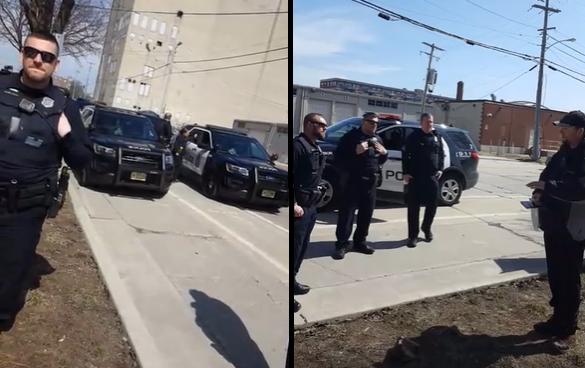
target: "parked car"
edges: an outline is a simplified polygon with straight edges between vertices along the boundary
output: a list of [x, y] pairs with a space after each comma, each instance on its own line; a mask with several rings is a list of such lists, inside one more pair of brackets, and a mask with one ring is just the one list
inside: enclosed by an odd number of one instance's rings
[[261, 144], [254, 138], [248, 136], [244, 133], [233, 129], [208, 125], [204, 126], [194, 125], [189, 131], [181, 168], [181, 175], [192, 177], [201, 182], [204, 194], [209, 197], [214, 198], [222, 197], [256, 204], [279, 207], [288, 206], [288, 172], [276, 167], [274, 162], [278, 157], [274, 155], [270, 156]]
[[[435, 128], [441, 137], [445, 154], [444, 161], [445, 168], [440, 179], [440, 191], [438, 199], [441, 205], [452, 206], [458, 202], [463, 191], [474, 187], [479, 179], [478, 168], [479, 154], [473, 142], [465, 130], [434, 124]], [[420, 129], [419, 123], [401, 121], [397, 115], [382, 115], [376, 133], [382, 138], [384, 146], [388, 151], [388, 159], [382, 168], [382, 183], [377, 192], [377, 199], [395, 199], [401, 197], [404, 191], [404, 186], [402, 174], [402, 160], [406, 139], [415, 129]], [[326, 157], [326, 164], [321, 184], [325, 193], [318, 206], [319, 210], [324, 211], [335, 208], [339, 199], [340, 173], [334, 162], [334, 152], [341, 137], [350, 130], [360, 126], [362, 120], [359, 116], [346, 119], [334, 124], [327, 129], [324, 140], [318, 142]]]
[[88, 131], [89, 140], [93, 143], [94, 157], [90, 165], [85, 169], [77, 174], [79, 180], [82, 185], [105, 185], [119, 187], [130, 187], [154, 190], [163, 195], [167, 193], [173, 178], [173, 158], [169, 149], [161, 142], [152, 122], [149, 118], [132, 111], [97, 105], [88, 105], [81, 111], [82, 119]]

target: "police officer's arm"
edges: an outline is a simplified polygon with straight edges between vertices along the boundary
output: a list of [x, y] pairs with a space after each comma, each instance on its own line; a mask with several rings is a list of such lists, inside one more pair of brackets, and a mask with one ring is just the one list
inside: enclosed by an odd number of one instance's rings
[[69, 132], [62, 137], [61, 144], [63, 156], [67, 165], [74, 169], [80, 169], [87, 165], [91, 159], [93, 154], [91, 147], [91, 143], [88, 138], [86, 130], [82, 122], [81, 117], [77, 103], [75, 101], [68, 99], [65, 109], [60, 118], [60, 120], [65, 119], [67, 120], [71, 128]]
[[[569, 174], [563, 175], [563, 180], [554, 180], [554, 178], [548, 178], [548, 175], [543, 170], [544, 180], [540, 179], [544, 182], [544, 194], [568, 201], [585, 201], [585, 159], [582, 159], [581, 166], [581, 170], [579, 170], [573, 174]], [[557, 160], [551, 160], [548, 166], [557, 165]], [[543, 177], [542, 173], [540, 177]]]
[[[382, 165], [387, 161], [388, 157], [388, 151], [386, 150], [384, 154], [380, 154], [378, 160], [379, 165]], [[382, 142], [384, 141], [380, 137], [376, 135], [377, 140], [378, 142]], [[383, 147], [382, 143], [377, 143], [379, 144]]]
[[414, 137], [416, 133], [414, 131], [407, 139], [403, 153], [402, 167], [403, 175], [408, 175], [412, 176], [412, 163], [414, 152], [416, 148], [415, 143], [416, 143]]
[[442, 137], [437, 132], [437, 135], [439, 146], [438, 168], [439, 171], [443, 171], [445, 169], [444, 164], [444, 154], [445, 156], [444, 150]]

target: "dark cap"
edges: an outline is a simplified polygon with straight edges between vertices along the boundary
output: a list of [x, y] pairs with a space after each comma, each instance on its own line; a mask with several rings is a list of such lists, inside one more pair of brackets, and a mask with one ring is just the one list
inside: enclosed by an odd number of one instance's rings
[[553, 122], [553, 125], [560, 127], [568, 127], [585, 128], [585, 113], [578, 111], [571, 111], [561, 118], [561, 120]]

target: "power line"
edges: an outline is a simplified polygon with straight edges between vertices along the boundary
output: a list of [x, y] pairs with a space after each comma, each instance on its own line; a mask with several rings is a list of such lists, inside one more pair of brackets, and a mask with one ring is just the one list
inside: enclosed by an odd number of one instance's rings
[[532, 55], [526, 54], [496, 46], [491, 45], [472, 40], [458, 35], [426, 24], [407, 17], [387, 9], [365, 0], [350, 0], [364, 6], [374, 10], [407, 22], [419, 27], [451, 37], [465, 42], [470, 45], [473, 45], [485, 48], [502, 53], [521, 58], [525, 60], [532, 61], [538, 60], [538, 57]]
[[231, 59], [255, 55], [262, 54], [270, 52], [284, 50], [289, 48], [287, 47], [281, 47], [279, 48], [271, 49], [263, 51], [256, 52], [236, 55], [231, 56], [227, 56], [209, 59], [190, 60], [182, 61], [175, 61], [175, 64], [182, 63], [191, 63], [202, 62], [213, 61]]
[[511, 18], [509, 18], [503, 15], [493, 11], [478, 4], [473, 1], [469, 0], [465, 1], [487, 12], [497, 16], [499, 17], [515, 23], [532, 29], [537, 29], [537, 27], [523, 23]]
[[204, 72], [211, 71], [230, 69], [243, 67], [255, 65], [263, 64], [285, 60], [288, 60], [288, 57], [283, 57], [281, 58], [273, 59], [269, 60], [251, 63], [241, 64], [223, 67], [204, 69], [188, 71], [181, 71], [173, 72], [173, 74], [187, 74]]
[[551, 66], [551, 65], [546, 64], [548, 68], [552, 69], [551, 70], [559, 72], [567, 76], [580, 82], [585, 84], [585, 80], [578, 78], [563, 71]]
[[[182, 12], [182, 15], [187, 16], [232, 16], [255, 15], [285, 14], [288, 14], [288, 11], [265, 11], [263, 12]], [[160, 11], [138, 10], [135, 9], [133, 10], [117, 8], [115, 9], [92, 5], [77, 5], [78, 7], [91, 8], [95, 9], [112, 11], [121, 12], [135, 12], [139, 13], [162, 14], [168, 14], [177, 15], [177, 11]]]
[[566, 47], [574, 51], [583, 56], [585, 56], [585, 53], [583, 53], [568, 45], [560, 40], [559, 40], [554, 37], [549, 35], [550, 38], [560, 43]]
[[497, 88], [481, 97], [479, 98], [481, 99], [498, 91], [514, 82], [526, 74], [535, 69], [537, 65], [536, 65], [523, 72], [509, 81]]
[[560, 52], [582, 63], [585, 63], [585, 61], [565, 51], [561, 49], [556, 46], [554, 46], [555, 49]]

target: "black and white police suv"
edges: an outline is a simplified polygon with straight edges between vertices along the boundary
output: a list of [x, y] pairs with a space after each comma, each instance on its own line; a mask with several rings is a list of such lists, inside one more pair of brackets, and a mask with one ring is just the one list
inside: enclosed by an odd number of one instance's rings
[[[450, 206], [458, 202], [463, 190], [471, 188], [478, 182], [478, 166], [479, 156], [474, 144], [466, 131], [456, 128], [435, 124], [434, 127], [442, 138], [445, 157], [443, 174], [440, 179], [439, 204]], [[384, 145], [388, 152], [388, 159], [382, 167], [382, 183], [377, 192], [377, 198], [383, 200], [395, 199], [400, 197], [404, 191], [404, 186], [402, 172], [402, 156], [407, 137], [416, 129], [421, 129], [418, 122], [403, 122], [398, 115], [388, 114], [380, 114], [380, 121], [376, 132], [382, 139]], [[362, 117], [353, 117], [338, 122], [329, 127], [326, 132], [325, 139], [318, 142], [326, 157], [326, 164], [321, 184], [323, 188], [324, 195], [318, 206], [319, 210], [323, 211], [335, 208], [339, 194], [339, 173], [334, 163], [334, 152], [341, 137], [350, 130], [361, 125]]]
[[205, 195], [212, 198], [221, 197], [261, 205], [276, 207], [288, 206], [288, 175], [286, 171], [276, 167], [274, 161], [279, 157], [275, 154], [270, 156], [259, 141], [243, 132], [228, 128], [208, 125], [204, 126], [195, 125], [189, 131], [181, 168], [181, 175], [194, 178], [200, 181]]
[[170, 151], [163, 143], [157, 133], [151, 120], [133, 111], [97, 105], [87, 105], [82, 109], [81, 114], [84, 125], [88, 130], [88, 137], [93, 144], [94, 156], [89, 166], [76, 174], [81, 185], [104, 185], [118, 187], [130, 187], [155, 191], [162, 195], [167, 193], [173, 179], [173, 157]]

